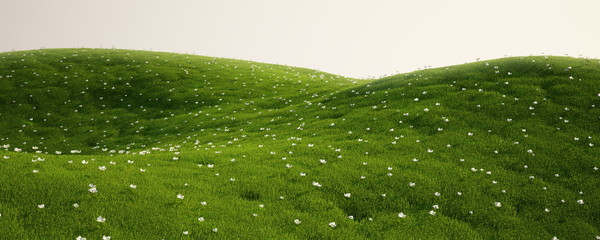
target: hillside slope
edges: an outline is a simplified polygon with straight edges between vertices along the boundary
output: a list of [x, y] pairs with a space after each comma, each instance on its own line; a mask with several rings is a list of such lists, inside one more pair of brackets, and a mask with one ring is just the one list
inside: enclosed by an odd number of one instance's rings
[[232, 127], [241, 125], [248, 118], [261, 112], [272, 111], [293, 104], [331, 93], [330, 89], [343, 89], [352, 85], [353, 80], [313, 70], [235, 60], [166, 53], [118, 50], [70, 49], [55, 49], [7, 53], [2, 53], [0, 67], [2, 86], [0, 116], [6, 116], [1, 134], [8, 137], [0, 141], [30, 152], [32, 147], [43, 145], [39, 150], [45, 153], [59, 151], [67, 154], [71, 150], [79, 150], [89, 154], [94, 149], [122, 150], [143, 149], [145, 145], [158, 145], [162, 141], [185, 137], [191, 132], [204, 128]]
[[553, 239], [600, 239], [600, 169], [600, 60], [559, 57], [514, 57], [413, 72], [375, 80], [355, 80], [312, 70], [234, 60], [141, 51], [87, 49], [53, 49], [0, 54], [0, 144], [5, 148], [0, 166], [0, 231], [9, 239], [100, 239], [105, 235], [117, 239]]

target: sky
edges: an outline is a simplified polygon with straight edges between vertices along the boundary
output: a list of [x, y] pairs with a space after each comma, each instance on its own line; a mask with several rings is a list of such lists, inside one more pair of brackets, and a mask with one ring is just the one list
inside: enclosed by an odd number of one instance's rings
[[46, 48], [114, 48], [161, 51], [240, 59], [310, 68], [354, 78], [368, 78], [408, 72], [428, 67], [439, 67], [507, 56], [548, 55], [600, 58], [600, 0], [408, 0], [363, 0], [105, 0], [0, 0], [0, 52]]

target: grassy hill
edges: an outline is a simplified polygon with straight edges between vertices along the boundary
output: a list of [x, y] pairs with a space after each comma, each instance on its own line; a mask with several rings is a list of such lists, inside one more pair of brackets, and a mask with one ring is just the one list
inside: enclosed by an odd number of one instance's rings
[[235, 60], [167, 53], [121, 50], [83, 49], [52, 49], [0, 53], [0, 147], [0, 231], [5, 239], [102, 239], [104, 235], [117, 239], [543, 239], [599, 239], [600, 231], [600, 60], [563, 57], [513, 57], [414, 72], [373, 80], [356, 80], [308, 69]]

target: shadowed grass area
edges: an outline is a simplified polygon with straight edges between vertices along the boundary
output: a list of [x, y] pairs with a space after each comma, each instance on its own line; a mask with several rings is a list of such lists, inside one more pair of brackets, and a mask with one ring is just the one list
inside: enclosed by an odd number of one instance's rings
[[425, 70], [373, 80], [357, 80], [306, 69], [236, 60], [157, 52], [96, 49], [51, 49], [0, 53], [0, 167], [0, 231], [6, 239], [102, 239], [103, 235], [118, 239], [553, 239], [596, 239], [600, 234], [600, 149], [600, 60], [562, 57], [514, 57]]

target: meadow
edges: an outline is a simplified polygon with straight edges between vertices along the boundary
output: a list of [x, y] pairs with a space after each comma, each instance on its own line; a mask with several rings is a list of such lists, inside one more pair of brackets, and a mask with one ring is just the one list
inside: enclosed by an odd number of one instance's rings
[[0, 239], [422, 239], [600, 239], [600, 59], [545, 56], [512, 57], [423, 70], [376, 79], [354, 79], [309, 69], [246, 61], [181, 54], [113, 49], [47, 49], [0, 53]]

